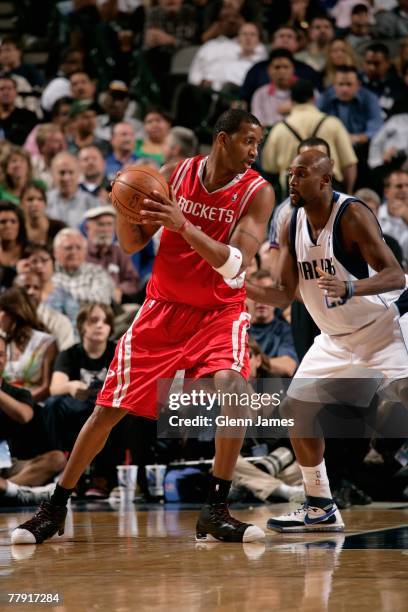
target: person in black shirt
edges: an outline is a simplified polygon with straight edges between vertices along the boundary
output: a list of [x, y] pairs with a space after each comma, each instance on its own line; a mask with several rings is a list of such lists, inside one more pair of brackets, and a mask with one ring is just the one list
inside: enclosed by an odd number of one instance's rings
[[[113, 331], [114, 316], [110, 307], [103, 304], [90, 304], [82, 308], [78, 314], [77, 325], [81, 342], [60, 353], [56, 360], [50, 386], [51, 397], [45, 402], [43, 412], [45, 424], [51, 446], [64, 451], [71, 451], [78, 433], [94, 409], [97, 392], [102, 386], [115, 351], [115, 343], [108, 340]], [[96, 458], [94, 464], [94, 476], [90, 487], [86, 493], [86, 497], [107, 498], [110, 488], [114, 483], [116, 467], [122, 460], [123, 446], [114, 436], [120, 437], [124, 427], [118, 426], [110, 437], [107, 445]]]
[[31, 64], [22, 63], [22, 49], [18, 40], [12, 36], [5, 36], [1, 39], [0, 46], [0, 74], [7, 76], [11, 76], [14, 74], [25, 78], [31, 86], [41, 88], [44, 84], [44, 78], [37, 68]]
[[0, 77], [0, 139], [5, 139], [16, 145], [23, 145], [28, 135], [38, 122], [36, 114], [28, 110], [15, 107], [15, 102], [17, 95], [17, 87], [13, 77]]

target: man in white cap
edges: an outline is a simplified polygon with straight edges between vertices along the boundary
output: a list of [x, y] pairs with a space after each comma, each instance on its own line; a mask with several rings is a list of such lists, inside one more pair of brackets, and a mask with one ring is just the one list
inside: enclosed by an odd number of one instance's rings
[[88, 238], [88, 252], [86, 257], [86, 261], [100, 265], [104, 267], [111, 277], [115, 284], [114, 295], [115, 302], [119, 303], [126, 302], [132, 302], [139, 290], [139, 277], [137, 272], [132, 263], [130, 256], [125, 254], [123, 250], [114, 242], [115, 234], [115, 209], [110, 205], [96, 207], [88, 210], [84, 216]]

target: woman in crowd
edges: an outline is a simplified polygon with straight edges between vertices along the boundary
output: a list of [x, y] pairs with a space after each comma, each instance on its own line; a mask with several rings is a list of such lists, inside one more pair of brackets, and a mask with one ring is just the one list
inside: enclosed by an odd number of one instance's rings
[[4, 178], [3, 183], [0, 187], [0, 199], [11, 202], [19, 205], [22, 192], [27, 183], [32, 180], [32, 167], [30, 155], [21, 147], [13, 146], [4, 158], [2, 162], [2, 174]]
[[329, 44], [328, 59], [325, 69], [323, 81], [325, 87], [330, 87], [333, 83], [335, 71], [338, 66], [352, 66], [357, 67], [357, 61], [352, 47], [345, 39], [335, 39]]
[[54, 272], [54, 262], [52, 252], [46, 245], [36, 244], [30, 244], [24, 252], [24, 259], [19, 267], [18, 272], [21, 273], [31, 270], [35, 272], [40, 276], [43, 283], [43, 287], [41, 299], [42, 303], [64, 314], [70, 319], [71, 323], [75, 326], [79, 310], [79, 304], [68, 292], [61, 287], [55, 287], [52, 280]]
[[166, 138], [171, 128], [171, 121], [167, 113], [158, 109], [149, 109], [145, 115], [144, 120], [144, 124], [145, 138], [136, 140], [135, 155], [141, 158], [146, 158], [154, 160], [159, 167], [164, 162], [164, 146]]
[[[60, 128], [63, 134], [67, 135], [71, 121], [70, 116], [70, 109], [74, 100], [69, 97], [62, 97], [56, 101], [51, 111], [51, 123]], [[32, 155], [37, 155], [40, 153], [37, 140], [37, 135], [41, 124], [37, 124], [29, 134], [24, 144], [24, 149]]]
[[55, 219], [50, 219], [46, 216], [45, 212], [47, 204], [46, 193], [44, 189], [34, 182], [30, 182], [24, 188], [21, 194], [21, 206], [25, 215], [25, 223], [27, 238], [29, 242], [40, 244], [45, 244], [51, 248], [54, 237], [58, 232], [66, 226], [63, 222]]
[[396, 69], [399, 76], [404, 78], [404, 70], [408, 62], [408, 37], [407, 37], [399, 41], [399, 49], [398, 54], [393, 63]]
[[2, 288], [11, 287], [14, 278], [16, 274], [16, 266], [23, 253], [27, 241], [26, 236], [25, 224], [23, 212], [15, 205], [9, 202], [0, 202], [0, 274], [1, 278], [0, 283]]
[[52, 366], [57, 353], [54, 337], [44, 331], [44, 327], [37, 318], [35, 309], [26, 292], [23, 289], [12, 287], [0, 295], [0, 328], [7, 340], [7, 362], [4, 375], [9, 383], [29, 389], [35, 402], [46, 399], [49, 395], [49, 389], [51, 378]]

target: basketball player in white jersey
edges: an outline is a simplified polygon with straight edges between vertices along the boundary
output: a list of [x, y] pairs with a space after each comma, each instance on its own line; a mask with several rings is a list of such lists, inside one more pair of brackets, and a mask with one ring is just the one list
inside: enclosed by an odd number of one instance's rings
[[[400, 312], [394, 302], [405, 290], [405, 276], [393, 254], [384, 241], [377, 220], [369, 208], [351, 196], [332, 191], [332, 168], [329, 158], [320, 151], [310, 150], [297, 156], [289, 170], [289, 191], [294, 210], [281, 232], [281, 246], [278, 264], [278, 285], [274, 288], [254, 286], [247, 282], [247, 297], [280, 307], [286, 307], [292, 300], [298, 285], [306, 307], [321, 331], [305, 356], [288, 390], [288, 402], [293, 416], [301, 421], [317, 400], [310, 379], [353, 378], [361, 367], [366, 372], [377, 371], [379, 377], [391, 383], [397, 396], [401, 399], [408, 375], [408, 355], [399, 324]], [[291, 438], [296, 457], [301, 467], [306, 494], [305, 505], [295, 512], [272, 518], [268, 522], [268, 528], [279, 532], [342, 531], [345, 525], [332, 498], [324, 460], [324, 439], [302, 437], [300, 432]]]

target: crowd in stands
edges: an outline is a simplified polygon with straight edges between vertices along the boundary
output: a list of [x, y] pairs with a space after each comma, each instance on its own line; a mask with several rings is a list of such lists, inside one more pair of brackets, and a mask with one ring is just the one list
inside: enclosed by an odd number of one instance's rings
[[[33, 501], [25, 488], [45, 485], [63, 467], [79, 429], [92, 411], [97, 391], [104, 380], [117, 339], [141, 305], [160, 239], [156, 236], [141, 252], [129, 257], [118, 247], [115, 234], [115, 211], [109, 200], [110, 181], [128, 164], [149, 164], [155, 167], [209, 151], [213, 119], [228, 108], [246, 108], [258, 117], [266, 133], [255, 167], [272, 184], [278, 197], [269, 232], [248, 274], [253, 282], [266, 285], [273, 282], [279, 245], [279, 228], [291, 208], [287, 195], [287, 168], [301, 147], [322, 147], [332, 158], [335, 188], [357, 196], [374, 211], [388, 243], [404, 268], [408, 265], [408, 0], [79, 0], [16, 3], [16, 32], [0, 39], [0, 420], [5, 423], [1, 433], [21, 463], [0, 480], [0, 497]], [[300, 302], [286, 312], [247, 301], [251, 316], [251, 362], [253, 375], [292, 377], [317, 331]], [[377, 495], [399, 498], [405, 486], [390, 479], [399, 469], [393, 456], [404, 441], [394, 440], [376, 448], [364, 439], [349, 454], [346, 445], [328, 445], [328, 455], [339, 457], [343, 472], [336, 474], [336, 461], [331, 467], [339, 504], [368, 503], [370, 498], [351, 481], [350, 472], [357, 473], [373, 496], [378, 472], [369, 472], [373, 464], [392, 484]], [[126, 447], [142, 465], [181, 454], [146, 444], [144, 455], [136, 446], [134, 431], [144, 423], [126, 418], [114, 430], [106, 448], [97, 458], [82, 495], [105, 498], [115, 483], [115, 466], [123, 461]], [[48, 61], [40, 67], [25, 61], [25, 51], [40, 43], [48, 49]], [[153, 438], [150, 423], [145, 431]], [[266, 452], [275, 450], [271, 440]]]

